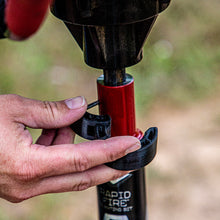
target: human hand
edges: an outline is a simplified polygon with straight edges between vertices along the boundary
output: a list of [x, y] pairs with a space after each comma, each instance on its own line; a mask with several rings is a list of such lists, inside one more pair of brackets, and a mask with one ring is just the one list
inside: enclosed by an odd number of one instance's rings
[[[127, 154], [140, 148], [140, 142], [134, 137], [125, 136], [123, 137], [116, 137], [105, 140], [90, 141], [78, 144], [72, 144], [74, 137], [74, 133], [68, 126], [83, 116], [86, 110], [87, 106], [85, 99], [80, 97], [57, 102], [43, 102], [29, 99], [14, 95], [0, 95], [0, 197], [13, 202], [20, 202], [24, 200], [41, 194], [83, 190], [95, 185], [101, 184], [120, 177], [126, 174], [126, 171], [117, 171], [102, 164], [113, 161]], [[38, 128], [44, 129], [42, 134], [34, 145], [31, 135], [25, 127]]]
[[49, 5], [51, 4], [52, 0], [20, 0], [6, 0], [5, 18], [5, 22], [7, 26], [9, 32], [9, 36], [7, 36], [13, 40], [22, 40], [27, 38], [36, 32], [43, 21], [48, 10]]

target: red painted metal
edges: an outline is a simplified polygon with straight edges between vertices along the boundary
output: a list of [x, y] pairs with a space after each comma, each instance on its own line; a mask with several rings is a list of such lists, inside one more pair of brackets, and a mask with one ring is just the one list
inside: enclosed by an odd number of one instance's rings
[[140, 140], [142, 139], [144, 135], [142, 131], [139, 129], [137, 129], [135, 133], [132, 135]]
[[103, 85], [98, 82], [98, 98], [100, 102], [100, 113], [101, 115], [108, 114], [112, 119], [112, 136], [131, 135], [138, 136], [139, 138], [140, 134], [136, 129], [135, 112], [134, 89], [134, 80], [132, 79], [128, 84], [120, 86], [113, 87], [111, 86], [107, 86]]
[[[112, 123], [111, 136], [115, 136], [128, 135], [134, 136], [140, 139], [143, 137], [143, 133], [140, 130], [136, 129], [134, 92], [134, 81], [131, 76], [127, 76], [126, 81], [128, 82], [124, 85], [118, 86], [105, 86], [103, 80], [104, 78], [100, 77], [98, 80], [98, 99], [100, 102], [99, 110], [101, 115], [107, 114], [112, 118]], [[132, 172], [127, 180], [119, 181], [119, 183], [113, 185], [108, 183], [98, 186], [99, 206], [100, 220], [109, 213], [112, 213], [111, 209], [115, 207], [104, 202], [103, 196], [100, 192], [112, 191], [123, 192], [130, 192], [132, 196], [132, 199], [128, 199], [128, 206], [133, 208], [129, 211], [114, 211], [115, 215], [113, 215], [112, 219], [116, 219], [114, 217], [118, 219], [146, 220], [146, 198], [145, 177], [145, 173], [144, 168], [140, 168], [142, 169]]]
[[35, 33], [43, 21], [48, 10], [48, 7], [52, 0], [20, 0], [9, 0], [11, 1], [7, 1], [6, 11], [6, 15], [5, 19], [7, 24], [7, 26], [12, 33], [17, 36], [21, 38], [26, 38]]

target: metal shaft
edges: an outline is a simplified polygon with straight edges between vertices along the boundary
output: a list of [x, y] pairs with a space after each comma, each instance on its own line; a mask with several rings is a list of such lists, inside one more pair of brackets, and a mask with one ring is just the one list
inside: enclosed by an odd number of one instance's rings
[[124, 70], [124, 68], [122, 69], [104, 69], [104, 84], [107, 86], [119, 86], [124, 84], [126, 80], [125, 68]]
[[[144, 168], [143, 168], [125, 176], [120, 179], [115, 180], [98, 186], [99, 220], [146, 220], [147, 216], [146, 211], [146, 198], [145, 175]], [[129, 75], [125, 75], [124, 71], [104, 71], [104, 77], [98, 78], [98, 94], [100, 102], [100, 113], [110, 115], [112, 122], [112, 136], [127, 135], [136, 135], [135, 118], [134, 93], [134, 79]], [[123, 77], [125, 80], [121, 80]]]

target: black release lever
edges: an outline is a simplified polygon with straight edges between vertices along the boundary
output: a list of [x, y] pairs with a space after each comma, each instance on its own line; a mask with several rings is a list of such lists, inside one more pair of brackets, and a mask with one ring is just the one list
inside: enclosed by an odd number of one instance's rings
[[[96, 115], [86, 112], [83, 117], [74, 123], [70, 126], [75, 133], [84, 138], [90, 140], [102, 139], [103, 140], [109, 138], [111, 135], [111, 120], [110, 116], [106, 115]], [[88, 105], [87, 109], [89, 109], [99, 104], [99, 100]]]
[[[156, 127], [153, 127], [148, 129], [145, 133], [143, 137], [140, 141], [141, 143], [141, 147], [140, 149], [125, 156], [115, 161], [105, 164], [108, 166], [115, 169], [120, 170], [134, 170], [139, 169], [145, 166], [151, 162], [155, 156], [157, 148], [158, 130]], [[70, 126], [75, 133], [84, 138], [90, 140], [103, 139], [103, 140], [111, 137], [111, 120], [110, 116], [106, 115], [96, 115], [86, 112], [83, 117]], [[89, 104], [87, 109], [91, 108], [100, 103], [98, 101], [93, 103]]]

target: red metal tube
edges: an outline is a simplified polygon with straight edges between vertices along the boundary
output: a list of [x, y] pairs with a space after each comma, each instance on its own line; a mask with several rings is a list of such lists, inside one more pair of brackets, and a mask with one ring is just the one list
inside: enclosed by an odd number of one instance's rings
[[35, 33], [43, 21], [46, 14], [49, 6], [52, 1], [53, 0], [9, 0], [7, 1], [6, 10], [6, 15], [5, 20], [10, 31], [11, 32], [17, 36], [21, 38], [26, 38]]
[[[115, 182], [109, 182], [98, 186], [99, 217], [100, 220], [120, 219], [127, 220], [146, 220], [146, 199], [145, 176], [144, 168], [133, 172], [119, 179], [115, 180]], [[126, 82], [124, 85], [116, 86], [108, 86], [104, 85], [104, 77], [99, 77], [98, 82], [98, 98], [100, 102], [100, 114], [103, 115], [108, 114], [112, 120], [111, 136], [131, 135], [141, 139], [143, 134], [140, 130], [136, 130], [135, 119], [134, 82], [133, 78], [129, 75], [126, 75]], [[128, 195], [126, 198], [120, 195]]]
[[112, 87], [114, 86], [105, 86], [102, 82], [99, 77], [98, 82], [98, 98], [100, 102], [100, 114], [103, 115], [107, 114], [111, 117], [112, 121], [112, 130], [111, 132], [112, 136], [131, 135], [135, 135], [136, 132], [135, 117], [134, 86], [134, 82], [133, 78], [130, 78], [129, 82], [124, 85], [118, 86]]

